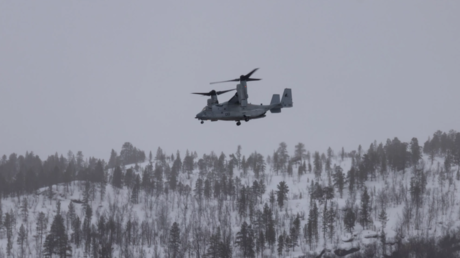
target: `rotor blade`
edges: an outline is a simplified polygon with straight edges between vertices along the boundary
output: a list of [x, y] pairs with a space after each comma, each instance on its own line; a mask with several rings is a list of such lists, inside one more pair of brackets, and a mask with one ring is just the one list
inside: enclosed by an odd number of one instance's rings
[[260, 79], [251, 79], [250, 76], [260, 68], [256, 68], [254, 69], [246, 75], [241, 75], [239, 78], [231, 80], [222, 81], [214, 82], [209, 83], [212, 84], [228, 82], [232, 82], [247, 81], [251, 81], [262, 80]]
[[235, 90], [236, 89], [232, 89], [228, 90], [222, 91], [217, 91], [217, 92], [214, 90], [211, 91], [207, 93], [193, 93], [191, 94], [196, 94], [205, 96], [209, 96], [218, 95], [231, 91]]
[[228, 90], [222, 91], [217, 91], [216, 94], [218, 95], [231, 91], [235, 90], [236, 89], [232, 89]]
[[239, 79], [234, 79], [232, 80], [222, 81], [214, 82], [209, 83], [211, 84], [221, 83], [228, 82], [237, 82], [241, 80]]
[[247, 81], [251, 75], [259, 69], [260, 68], [257, 68], [251, 71], [251, 72], [244, 76], [247, 78]]
[[196, 94], [206, 96], [210, 96], [210, 94], [208, 93], [193, 93], [191, 94]]
[[262, 79], [250, 78], [245, 81], [258, 81]]

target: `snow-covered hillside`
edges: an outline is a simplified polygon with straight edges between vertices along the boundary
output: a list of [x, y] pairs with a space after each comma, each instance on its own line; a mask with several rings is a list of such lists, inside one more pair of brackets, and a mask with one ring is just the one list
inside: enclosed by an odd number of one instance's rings
[[[336, 257], [340, 256], [367, 257], [381, 257], [391, 254], [414, 239], [442, 239], [445, 235], [458, 233], [460, 224], [460, 191], [457, 186], [460, 179], [459, 167], [445, 155], [426, 155], [415, 161], [408, 159], [401, 170], [392, 168], [392, 159], [376, 161], [372, 159], [373, 152], [378, 153], [376, 144], [365, 152], [361, 150], [346, 153], [341, 151], [324, 154], [296, 150], [293, 155], [287, 154], [285, 146], [281, 144], [274, 154], [265, 158], [256, 152], [244, 158], [237, 152], [228, 156], [211, 154], [201, 157], [189, 152], [183, 160], [178, 153], [170, 156], [160, 152], [150, 162], [105, 169], [104, 181], [76, 180], [69, 183], [53, 184], [28, 194], [13, 194], [1, 198], [0, 257], [41, 257], [50, 252], [54, 258], [70, 255], [74, 257], [311, 257]], [[59, 218], [64, 225], [60, 233]]]

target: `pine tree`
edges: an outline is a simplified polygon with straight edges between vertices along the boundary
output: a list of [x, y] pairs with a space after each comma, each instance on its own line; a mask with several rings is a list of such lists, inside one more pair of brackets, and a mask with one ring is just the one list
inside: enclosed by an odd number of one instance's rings
[[132, 168], [130, 168], [126, 170], [126, 173], [123, 179], [125, 186], [131, 189], [132, 188], [134, 184], [135, 176], [134, 172]]
[[301, 176], [305, 173], [304, 171], [304, 167], [305, 166], [302, 165], [298, 166], [297, 172], [298, 178], [300, 181]]
[[163, 167], [156, 164], [155, 166], [154, 175], [155, 187], [156, 191], [156, 195], [158, 196], [163, 193], [164, 188], [163, 185]]
[[284, 239], [285, 241], [284, 245], [285, 249], [284, 247], [286, 253], [287, 253], [288, 256], [290, 250], [289, 250], [292, 246], [292, 241], [291, 237], [284, 232]]
[[355, 167], [352, 166], [350, 170], [349, 170], [347, 175], [348, 189], [350, 194], [352, 194], [353, 193], [356, 186], [355, 187], [356, 175], [356, 171]]
[[23, 224], [22, 223], [18, 234], [17, 241], [18, 244], [20, 248], [20, 257], [24, 257], [25, 250], [25, 246], [24, 246], [27, 239], [27, 235]]
[[79, 217], [77, 215], [76, 217], [72, 223], [72, 231], [73, 229], [72, 237], [74, 244], [78, 247], [79, 247], [81, 242], [82, 236], [81, 225], [81, 221]]
[[280, 208], [282, 208], [284, 205], [284, 201], [287, 201], [287, 194], [289, 191], [289, 189], [287, 185], [284, 181], [281, 181], [277, 186], [278, 190], [276, 191], [277, 195], [277, 201]]
[[142, 180], [141, 187], [145, 192], [148, 195], [152, 193], [152, 179], [153, 167], [151, 163], [144, 168], [142, 176]]
[[13, 239], [12, 241], [13, 235], [13, 218], [8, 211], [5, 215], [4, 223], [3, 223], [7, 233], [7, 255], [10, 256], [12, 255]]
[[170, 257], [175, 258], [181, 257], [180, 254], [180, 230], [178, 225], [175, 221], [171, 227], [169, 234], [168, 251], [169, 251]]
[[117, 164], [118, 159], [116, 151], [112, 149], [110, 157], [108, 164], [108, 167], [111, 168], [115, 167], [119, 164]]
[[416, 165], [421, 158], [422, 156], [421, 147], [419, 146], [417, 138], [413, 137], [410, 144], [411, 154], [411, 160], [413, 165]]
[[91, 243], [91, 223], [92, 213], [92, 209], [90, 205], [89, 204], [86, 208], [85, 213], [85, 218], [83, 222], [82, 231], [82, 239], [85, 240], [85, 250], [88, 254], [89, 252], [89, 251]]
[[313, 202], [313, 204], [310, 208], [307, 221], [304, 228], [304, 236], [309, 246], [311, 250], [316, 242], [317, 243], [319, 239], [318, 236], [318, 212], [316, 204], [316, 202]]
[[230, 233], [226, 234], [224, 232], [222, 241], [220, 243], [220, 258], [231, 258], [232, 256], [232, 250], [231, 239], [231, 235]]
[[292, 252], [293, 250], [294, 252], [295, 246], [297, 246], [297, 240], [296, 231], [295, 227], [291, 227], [290, 230], [290, 234], [287, 236], [286, 241], [286, 247], [288, 248], [292, 248]]
[[297, 243], [299, 238], [300, 232], [300, 217], [298, 213], [295, 219], [294, 219], [292, 228], [291, 229], [291, 236], [292, 242], [294, 245], [294, 246], [298, 245]]
[[243, 174], [243, 176], [246, 176], [248, 172], [248, 164], [247, 164], [245, 155], [244, 154], [241, 162], [241, 167]]
[[366, 186], [364, 189], [362, 196], [361, 194], [361, 200], [360, 219], [360, 224], [366, 229], [368, 224], [371, 222], [371, 208], [369, 204], [370, 197], [369, 197]]
[[48, 193], [47, 191], [49, 202], [50, 200], [50, 205], [52, 200], [52, 199], [54, 195], [53, 188], [52, 190], [52, 185], [51, 183], [48, 187]]
[[71, 255], [71, 248], [68, 242], [68, 239], [65, 228], [64, 221], [63, 217], [59, 214], [57, 214], [54, 218], [51, 226], [50, 235], [52, 235], [53, 239], [54, 247], [53, 252], [63, 258], [72, 256]]
[[73, 222], [76, 216], [75, 207], [75, 206], [72, 201], [69, 202], [68, 210], [66, 216], [66, 227], [69, 228]]
[[257, 253], [261, 252], [263, 254], [265, 247], [265, 236], [263, 232], [264, 231], [259, 231], [259, 234], [257, 239], [257, 243], [256, 247]]
[[241, 217], [246, 217], [247, 213], [247, 208], [248, 204], [246, 187], [244, 186], [243, 186], [240, 191], [240, 192], [237, 204], [238, 209], [238, 213], [240, 216]]
[[347, 209], [344, 218], [344, 225], [346, 230], [351, 234], [354, 228], [356, 219], [356, 216], [351, 207]]
[[99, 258], [99, 254], [101, 250], [101, 248], [100, 250], [101, 244], [99, 240], [98, 240], [99, 238], [94, 235], [92, 238], [92, 253], [92, 257], [97, 258]]
[[220, 196], [221, 192], [221, 185], [220, 187], [219, 181], [215, 180], [217, 181], [214, 181], [214, 198], [218, 198]]
[[28, 221], [28, 205], [27, 198], [24, 197], [22, 200], [21, 208], [21, 212], [22, 218], [24, 223], [27, 223]]
[[195, 183], [195, 187], [194, 191], [195, 193], [195, 197], [199, 200], [201, 200], [203, 195], [203, 180], [200, 178], [198, 178]]
[[212, 195], [211, 183], [207, 178], [204, 183], [204, 195], [206, 199], [210, 199]]
[[306, 155], [306, 151], [305, 146], [303, 143], [298, 143], [295, 147], [294, 156], [293, 161], [297, 163], [297, 165], [301, 164], [302, 159], [304, 159]]
[[54, 238], [53, 235], [49, 234], [48, 234], [45, 240], [43, 247], [43, 253], [44, 257], [49, 257], [51, 258], [54, 252], [55, 246]]
[[326, 243], [326, 239], [328, 231], [328, 215], [327, 204], [327, 200], [324, 204], [324, 207], [322, 217], [322, 230], [324, 242]]
[[343, 169], [339, 166], [335, 166], [334, 168], [335, 172], [333, 176], [334, 185], [337, 189], [340, 195], [340, 198], [344, 197], [343, 196], [343, 192], [345, 181], [345, 177], [343, 171]]
[[272, 247], [273, 247], [276, 242], [276, 235], [274, 221], [272, 220], [270, 220], [267, 227], [265, 237], [266, 235], [266, 240], [269, 246]]
[[254, 248], [254, 241], [252, 229], [250, 225], [248, 226], [246, 222], [242, 223], [240, 231], [236, 234], [235, 244], [239, 246], [243, 253], [243, 257], [255, 257]]
[[290, 176], [294, 175], [293, 174], [293, 167], [291, 162], [288, 162], [287, 170], [287, 174]]
[[258, 181], [260, 182], [259, 183], [258, 186], [259, 184], [258, 194], [260, 199], [262, 199], [263, 194], [266, 192], [266, 186], [262, 179]]
[[[38, 215], [36, 224], [37, 240], [37, 245], [40, 249], [43, 244], [43, 237], [45, 233], [47, 228], [48, 220], [43, 212], [40, 212]], [[40, 252], [36, 252], [40, 255], [38, 256], [41, 257], [42, 253]]]
[[304, 238], [306, 242], [307, 243], [308, 243], [310, 249], [312, 249], [312, 239], [311, 222], [311, 217], [310, 219], [311, 214], [311, 210], [310, 210], [308, 218], [306, 224], [304, 226], [303, 230]]
[[319, 152], [315, 152], [314, 157], [314, 173], [316, 178], [320, 178], [322, 173], [322, 163]]
[[318, 219], [319, 215], [318, 209], [316, 203], [317, 202], [313, 202], [312, 217], [312, 233], [315, 238], [316, 243], [320, 242], [319, 241], [318, 223]]
[[280, 170], [284, 173], [285, 173], [287, 168], [287, 164], [289, 160], [289, 157], [287, 149], [287, 144], [283, 142], [281, 142], [276, 152], [277, 156], [277, 167], [276, 171], [280, 171]]
[[329, 179], [329, 183], [330, 185], [330, 181], [332, 172], [331, 162], [331, 158], [327, 158], [325, 164], [325, 169], [327, 173], [328, 181]]
[[131, 199], [131, 203], [136, 204], [139, 202], [139, 195], [141, 183], [140, 182], [140, 177], [138, 174], [135, 179], [134, 185], [132, 191]]
[[269, 200], [271, 207], [271, 209], [273, 209], [276, 199], [275, 191], [273, 189], [270, 193]]
[[221, 246], [220, 233], [220, 228], [218, 228], [215, 234], [212, 234], [210, 238], [210, 241], [208, 249], [206, 256], [208, 257], [215, 258], [219, 258], [221, 250], [220, 251]]
[[81, 206], [85, 207], [89, 205], [90, 205], [91, 195], [91, 184], [87, 179], [84, 184], [84, 189], [82, 195], [83, 201], [83, 205]]
[[108, 242], [101, 244], [98, 255], [99, 255], [100, 258], [112, 258], [112, 254], [113, 250], [112, 243], [113, 242], [109, 241]]
[[285, 241], [282, 234], [280, 234], [278, 238], [278, 249], [277, 247], [278, 255], [281, 256], [282, 256], [284, 247]]
[[380, 221], [382, 226], [382, 230], [384, 230], [386, 226], [386, 224], [388, 220], [386, 212], [384, 208], [382, 208], [378, 218], [379, 218], [379, 222]]
[[114, 187], [118, 188], [122, 188], [123, 184], [123, 175], [120, 166], [117, 166], [114, 171], [113, 173], [112, 184]]
[[239, 144], [237, 147], [237, 152], [235, 154], [237, 161], [238, 170], [239, 169], [241, 169], [241, 150], [242, 148]]
[[[3, 224], [3, 215], [2, 204], [2, 200], [1, 191], [0, 193], [0, 228], [2, 228]], [[0, 187], [2, 186], [1, 181], [1, 179], [4, 177], [0, 176]]]
[[[178, 170], [177, 172], [175, 168], [174, 170], [174, 166], [173, 164], [173, 168], [170, 174], [168, 181], [169, 185], [169, 189], [173, 191], [177, 190], [176, 189], [178, 179]], [[177, 164], [176, 166], [178, 166]]]
[[103, 166], [101, 161], [98, 161], [98, 162], [95, 169], [95, 175], [96, 181], [98, 184], [99, 191], [100, 195], [100, 198], [101, 202], [104, 198], [104, 194], [105, 195], [107, 181], [104, 172]]
[[333, 202], [330, 202], [330, 207], [328, 212], [327, 215], [329, 238], [332, 245], [332, 242], [335, 230], [334, 228], [335, 218], [335, 212]]
[[379, 236], [382, 248], [382, 253], [385, 258], [386, 256], [386, 234], [384, 230], [382, 229]]

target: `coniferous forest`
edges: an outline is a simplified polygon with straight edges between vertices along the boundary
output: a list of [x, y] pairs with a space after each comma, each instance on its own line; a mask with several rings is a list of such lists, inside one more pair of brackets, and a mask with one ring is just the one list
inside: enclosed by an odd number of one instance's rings
[[33, 153], [3, 155], [0, 160], [0, 257], [90, 257], [94, 258], [123, 257], [371, 257], [460, 257], [460, 145], [460, 132], [436, 132], [423, 143], [414, 138], [407, 142], [394, 138], [381, 143], [376, 142], [360, 145], [354, 150], [328, 148], [325, 152], [310, 150], [303, 142], [289, 147], [284, 141], [270, 151], [253, 149], [246, 151], [243, 146], [235, 146], [235, 153], [209, 153], [200, 155], [194, 151], [167, 153], [160, 147], [146, 153], [127, 141], [118, 152], [111, 149], [109, 162], [93, 157], [86, 157], [81, 151], [62, 154], [53, 154], [43, 159]]

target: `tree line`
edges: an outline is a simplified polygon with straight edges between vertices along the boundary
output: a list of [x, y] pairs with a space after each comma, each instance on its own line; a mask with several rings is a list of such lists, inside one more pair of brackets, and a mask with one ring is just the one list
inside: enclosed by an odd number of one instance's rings
[[[60, 203], [55, 201], [56, 211], [49, 226], [47, 215], [39, 213], [35, 225], [37, 253], [46, 257], [54, 255], [67, 258], [74, 248], [94, 257], [112, 257], [115, 252], [127, 257], [145, 257], [146, 253], [135, 253], [134, 246], [162, 246], [168, 257], [182, 257], [186, 252], [193, 253], [197, 256], [224, 257], [240, 256], [255, 257], [268, 249], [282, 256], [305, 244], [313, 251], [323, 241], [333, 243], [335, 234], [343, 227], [345, 232], [352, 233], [357, 222], [364, 228], [370, 228], [376, 218], [384, 225], [387, 221], [386, 208], [390, 201], [404, 205], [401, 228], [409, 227], [411, 220], [417, 228], [423, 218], [423, 203], [427, 203], [427, 179], [430, 174], [419, 162], [424, 154], [431, 155], [433, 149], [425, 150], [425, 146], [438, 146], [434, 155], [445, 157], [444, 168], [435, 172], [439, 174], [441, 188], [444, 181], [453, 177], [448, 166], [456, 164], [456, 143], [460, 138], [460, 134], [450, 132], [447, 136], [446, 146], [433, 144], [430, 138], [422, 149], [415, 137], [408, 144], [395, 138], [383, 144], [372, 143], [365, 152], [360, 145], [356, 151], [345, 152], [343, 148], [336, 154], [329, 148], [326, 153], [308, 152], [301, 142], [294, 147], [294, 155], [290, 156], [285, 143], [280, 143], [272, 155], [264, 156], [257, 151], [243, 156], [239, 145], [235, 153], [229, 155], [210, 153], [198, 157], [197, 153], [186, 151], [184, 159], [179, 152], [168, 155], [159, 147], [154, 157], [150, 151], [147, 165], [143, 167], [135, 166], [128, 167], [118, 162], [111, 167], [102, 160], [91, 158], [85, 160], [81, 151], [74, 155], [69, 151], [67, 158], [55, 154], [42, 161], [34, 154], [3, 156], [0, 165], [0, 186], [2, 197], [21, 197], [43, 187], [48, 189], [41, 194], [52, 202], [59, 186], [66, 192], [71, 188], [77, 188], [81, 193], [82, 199], [71, 201], [66, 211], [61, 211]], [[305, 213], [287, 213], [287, 205], [290, 190], [286, 180], [281, 180], [273, 191], [266, 191], [272, 173], [288, 178], [301, 177], [309, 172], [314, 176], [308, 187], [308, 196], [294, 197], [309, 200], [310, 206]], [[366, 187], [365, 182], [388, 178], [397, 173], [410, 173], [410, 185], [381, 194]], [[142, 205], [146, 216], [142, 219], [127, 215], [125, 205], [108, 199], [105, 193], [107, 184], [111, 184], [117, 193], [125, 191], [129, 196], [129, 205]], [[7, 237], [7, 251], [11, 252], [14, 241], [15, 215], [12, 211], [3, 212], [0, 204], [0, 228], [5, 228]], [[17, 233], [16, 242], [22, 252], [27, 239], [28, 198], [21, 199], [21, 214], [22, 224]], [[91, 203], [96, 200], [109, 202], [109, 213], [95, 214]], [[347, 171], [332, 161], [351, 158], [351, 166]], [[340, 208], [333, 198], [349, 193], [346, 206]], [[203, 217], [209, 217], [211, 211], [219, 215], [217, 220], [208, 221], [209, 226], [197, 222]], [[179, 210], [185, 215], [177, 215], [172, 221], [167, 212], [175, 207], [187, 207]], [[231, 212], [236, 212], [239, 231], [232, 232]], [[433, 197], [440, 196], [445, 204], [449, 201], [442, 189], [431, 193]], [[358, 205], [353, 200], [357, 193], [361, 197]], [[437, 138], [442, 139], [444, 133], [435, 133]], [[188, 216], [195, 219], [194, 224], [187, 220]], [[385, 242], [385, 235], [380, 235], [381, 241]], [[78, 213], [77, 205], [81, 206], [82, 212]], [[441, 212], [445, 212], [443, 206], [438, 206]], [[405, 172], [411, 166], [412, 172]], [[281, 216], [283, 209], [287, 215]], [[160, 256], [160, 250], [154, 254]], [[127, 149], [134, 149], [125, 144]]]

